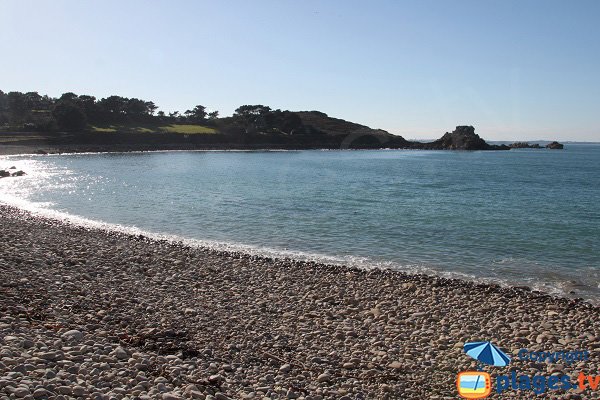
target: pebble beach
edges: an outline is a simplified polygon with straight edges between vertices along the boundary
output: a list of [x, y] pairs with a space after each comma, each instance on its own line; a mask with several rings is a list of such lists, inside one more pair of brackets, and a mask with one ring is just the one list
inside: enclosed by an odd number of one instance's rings
[[[0, 399], [305, 399], [456, 399], [456, 374], [476, 368], [476, 362], [463, 352], [464, 342], [490, 340], [516, 359], [520, 348], [535, 351], [588, 350], [590, 359], [570, 364], [519, 360], [505, 369], [532, 374], [564, 374], [576, 377], [579, 372], [599, 374], [600, 329], [599, 308], [582, 300], [555, 297], [523, 287], [504, 287], [380, 269], [369, 270], [219, 251], [81, 226], [40, 216], [0, 204]], [[597, 398], [598, 392], [559, 389], [542, 398], [586, 399]], [[532, 398], [532, 394], [515, 390], [503, 392], [502, 398]], [[489, 398], [501, 398], [494, 391]]]

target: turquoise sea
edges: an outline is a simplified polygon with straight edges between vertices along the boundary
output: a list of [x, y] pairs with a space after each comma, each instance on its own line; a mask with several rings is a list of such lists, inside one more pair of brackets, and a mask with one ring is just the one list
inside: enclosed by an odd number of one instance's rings
[[367, 268], [382, 266], [412, 271], [527, 286], [563, 295], [600, 300], [600, 145], [569, 145], [560, 151], [525, 149], [521, 150], [480, 152], [393, 150], [367, 151], [170, 152], [9, 156], [0, 157], [0, 169], [14, 165], [28, 173], [25, 177], [0, 179], [0, 201], [87, 224], [105, 223], [107, 228], [161, 235], [198, 244], [257, 253], [356, 265]]

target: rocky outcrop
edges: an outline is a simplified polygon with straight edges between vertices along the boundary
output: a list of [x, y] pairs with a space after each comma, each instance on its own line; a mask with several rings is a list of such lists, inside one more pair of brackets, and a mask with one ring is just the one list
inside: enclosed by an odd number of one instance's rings
[[554, 141], [544, 146], [548, 149], [563, 149], [564, 147], [564, 145], [556, 141]]
[[508, 149], [508, 146], [503, 145], [501, 146], [491, 145], [486, 142], [480, 136], [476, 134], [473, 126], [457, 126], [453, 132], [447, 132], [439, 139], [430, 143], [414, 143], [415, 148], [442, 150], [501, 150]]
[[[544, 148], [537, 143], [531, 144], [527, 142], [516, 142], [509, 145], [508, 146], [509, 148], [514, 149], [521, 149], [525, 148], [538, 149]], [[564, 148], [563, 144], [560, 143], [556, 141], [553, 141], [545, 146], [545, 148], [552, 149], [562, 149]]]
[[[21, 170], [11, 173], [10, 171], [6, 170], [0, 170], [0, 178], [9, 177], [18, 177], [26, 175], [26, 173], [25, 172]], [[12, 167], [8, 169], [17, 169], [13, 167]]]
[[509, 144], [508, 147], [512, 149], [518, 149], [527, 148], [540, 149], [542, 148], [538, 143], [530, 144], [527, 142], [514, 142], [516, 143]]

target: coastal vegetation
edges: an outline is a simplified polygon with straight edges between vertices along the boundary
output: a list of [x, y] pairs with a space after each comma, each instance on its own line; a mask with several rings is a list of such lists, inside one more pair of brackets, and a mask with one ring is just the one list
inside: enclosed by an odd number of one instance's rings
[[166, 114], [158, 109], [154, 102], [135, 98], [130, 98], [114, 95], [99, 99], [90, 95], [78, 95], [69, 91], [56, 98], [34, 92], [25, 93], [14, 91], [6, 93], [0, 90], [0, 126], [2, 130], [47, 132], [64, 131], [82, 131], [103, 132], [128, 131], [151, 132], [156, 130], [173, 131], [184, 133], [213, 133], [215, 129], [204, 129], [192, 128], [188, 126], [214, 126], [218, 115], [218, 111], [208, 112], [204, 106], [198, 105], [182, 113], [178, 111]]
[[114, 95], [99, 99], [90, 95], [78, 95], [69, 91], [56, 98], [34, 92], [25, 93], [14, 91], [6, 93], [0, 90], [0, 126], [3, 131], [68, 132], [136, 132], [140, 133], [159, 132], [191, 134], [212, 134], [218, 131], [230, 134], [275, 133], [284, 134], [323, 134], [324, 132], [304, 122], [298, 114], [287, 110], [272, 109], [264, 105], [243, 105], [237, 108], [231, 117], [219, 118], [219, 111], [208, 111], [204, 105], [197, 105], [183, 112], [175, 111], [168, 113], [157, 111], [158, 107], [154, 102], [136, 98], [130, 98]]
[[[274, 109], [266, 105], [240, 105], [231, 116], [222, 117], [217, 110], [209, 110], [206, 106], [198, 104], [188, 110], [165, 113], [152, 101], [115, 95], [99, 99], [91, 95], [68, 92], [56, 98], [36, 92], [0, 91], [0, 153], [10, 152], [7, 146], [20, 146], [14, 153], [33, 148], [40, 152], [112, 151], [190, 149], [390, 149], [510, 150], [510, 146], [489, 144], [476, 134], [473, 126], [459, 126], [452, 132], [448, 132], [439, 139], [431, 142], [408, 141], [401, 136], [392, 134], [387, 131], [332, 117], [320, 111], [294, 111]], [[559, 143], [550, 148], [561, 148]]]
[[197, 124], [183, 124], [155, 125], [125, 124], [112, 124], [108, 125], [96, 125], [90, 126], [90, 132], [103, 132], [108, 133], [123, 132], [127, 131], [131, 132], [146, 133], [170, 133], [193, 134], [213, 134], [218, 132], [214, 127], [205, 126]]

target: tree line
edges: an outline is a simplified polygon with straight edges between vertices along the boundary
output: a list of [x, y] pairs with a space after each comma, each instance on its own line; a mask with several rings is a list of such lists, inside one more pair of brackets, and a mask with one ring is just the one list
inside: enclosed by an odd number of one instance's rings
[[16, 130], [31, 130], [47, 132], [58, 131], [85, 131], [90, 125], [163, 124], [183, 123], [188, 124], [198, 124], [215, 127], [223, 133], [231, 134], [266, 133], [299, 134], [321, 134], [319, 130], [304, 124], [298, 115], [290, 111], [275, 110], [263, 105], [244, 105], [237, 108], [231, 117], [219, 118], [219, 111], [209, 112], [205, 106], [198, 105], [182, 113], [178, 111], [167, 113], [160, 111], [154, 102], [136, 98], [130, 98], [114, 95], [99, 99], [90, 95], [78, 95], [69, 91], [56, 98], [34, 92], [25, 93], [14, 91], [6, 93], [0, 90], [0, 128]]

